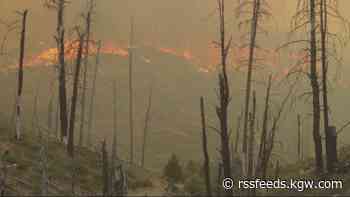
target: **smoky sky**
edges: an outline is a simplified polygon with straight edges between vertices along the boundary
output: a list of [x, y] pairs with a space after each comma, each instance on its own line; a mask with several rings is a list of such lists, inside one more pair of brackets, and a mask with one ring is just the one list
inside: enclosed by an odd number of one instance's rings
[[[133, 17], [135, 24], [136, 43], [149, 44], [160, 47], [169, 47], [192, 50], [194, 54], [204, 59], [208, 58], [208, 44], [217, 38], [217, 29], [216, 0], [97, 0], [97, 6], [93, 26], [94, 37], [101, 40], [124, 44], [128, 42], [130, 27], [130, 18]], [[55, 12], [44, 7], [43, 4], [44, 0], [2, 0], [0, 3], [0, 16], [2, 20], [10, 21], [20, 17], [14, 12], [29, 8], [28, 28], [28, 42], [27, 47], [31, 53], [46, 47], [55, 45], [53, 37], [56, 23], [55, 18]], [[272, 38], [276, 34], [282, 34], [288, 32], [291, 17], [295, 12], [297, 1], [287, 0], [268, 0], [271, 8], [273, 28], [271, 29], [272, 33]], [[86, 0], [72, 0], [66, 10], [66, 26], [72, 28], [76, 25], [81, 23], [81, 13], [86, 11]], [[228, 0], [226, 9], [227, 19], [227, 24], [232, 34], [236, 33], [236, 27], [230, 22], [235, 21], [234, 10], [239, 0]], [[345, 12], [350, 5], [350, 1], [340, 0], [340, 10], [345, 17], [350, 18], [350, 13]], [[16, 46], [16, 35], [13, 35], [10, 45]]]

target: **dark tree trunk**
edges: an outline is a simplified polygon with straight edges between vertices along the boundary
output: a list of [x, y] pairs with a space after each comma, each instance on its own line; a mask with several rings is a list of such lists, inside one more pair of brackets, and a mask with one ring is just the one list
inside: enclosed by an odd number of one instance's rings
[[302, 153], [301, 138], [301, 121], [300, 114], [297, 115], [298, 132], [298, 139], [297, 146], [298, 160], [302, 160], [301, 151]]
[[133, 110], [133, 80], [132, 76], [133, 70], [133, 40], [134, 28], [133, 19], [131, 19], [131, 28], [130, 35], [129, 54], [129, 119], [130, 139], [130, 162], [133, 163], [134, 161], [134, 129]]
[[67, 97], [66, 86], [66, 81], [65, 60], [65, 32], [63, 24], [65, 1], [66, 0], [59, 0], [58, 4], [57, 19], [57, 36], [56, 38], [58, 51], [59, 69], [59, 97], [60, 111], [59, 109], [60, 114], [61, 130], [61, 140], [65, 143], [67, 143], [68, 123]]
[[329, 125], [326, 135], [326, 142], [327, 146], [329, 149], [327, 153], [327, 159], [329, 159], [328, 163], [327, 164], [328, 171], [329, 173], [333, 173], [335, 169], [335, 165], [338, 160], [337, 157], [337, 138], [336, 127], [330, 126]]
[[79, 146], [81, 147], [83, 144], [84, 133], [85, 119], [86, 96], [87, 82], [87, 81], [88, 61], [90, 48], [90, 44], [91, 24], [91, 17], [93, 10], [93, 1], [89, 1], [89, 9], [87, 14], [85, 23], [86, 27], [86, 38], [84, 54], [85, 54], [84, 60], [83, 75], [82, 95], [81, 104], [81, 116], [79, 132]]
[[268, 141], [267, 140], [267, 133], [268, 127], [267, 129], [268, 119], [269, 108], [270, 96], [271, 86], [272, 76], [270, 75], [269, 77], [268, 84], [266, 92], [265, 100], [265, 104], [263, 118], [262, 132], [261, 136], [260, 141], [258, 156], [258, 162], [256, 172], [256, 174], [261, 175], [262, 173], [264, 163], [263, 163], [265, 160], [267, 145]]
[[250, 100], [252, 79], [253, 69], [254, 57], [256, 41], [257, 28], [260, 9], [260, 0], [254, 0], [253, 11], [253, 15], [251, 23], [251, 33], [249, 51], [248, 69], [246, 86], [245, 101], [244, 118], [243, 137], [243, 141], [242, 146], [243, 153], [247, 153], [248, 144], [248, 122], [249, 106]]
[[322, 147], [322, 140], [320, 134], [320, 94], [317, 73], [317, 63], [316, 28], [316, 16], [315, 0], [310, 0], [310, 55], [311, 53], [310, 62], [310, 81], [312, 90], [313, 102], [313, 137], [315, 145], [316, 170], [316, 173], [321, 173], [323, 170]]
[[327, 131], [329, 127], [329, 112], [328, 99], [327, 78], [328, 61], [327, 58], [327, 34], [328, 30], [327, 28], [328, 24], [327, 15], [328, 17], [327, 8], [327, 0], [320, 0], [320, 22], [321, 44], [321, 49], [322, 81], [322, 90], [323, 104], [323, 108], [324, 130], [326, 138], [326, 142], [325, 146], [326, 150], [326, 155], [327, 169], [329, 172], [333, 172], [334, 168], [332, 164], [331, 153], [331, 152], [328, 141], [331, 139], [328, 139]]
[[75, 156], [74, 155], [74, 133], [76, 109], [78, 94], [79, 74], [80, 73], [82, 56], [84, 41], [84, 35], [80, 35], [79, 33], [79, 46], [77, 54], [76, 65], [74, 76], [73, 88], [73, 92], [71, 102], [71, 110], [69, 126], [69, 130], [68, 147], [68, 152], [71, 157]]
[[209, 197], [213, 196], [212, 195], [211, 185], [210, 180], [211, 182], [210, 175], [210, 170], [209, 161], [210, 163], [209, 157], [207, 145], [206, 120], [204, 105], [204, 99], [205, 98], [201, 97], [200, 102], [201, 115], [202, 133], [203, 152], [204, 156], [204, 167], [205, 179], [207, 195]]
[[[218, 76], [219, 76], [219, 94], [220, 104], [216, 108], [217, 115], [220, 122], [220, 128], [221, 148], [220, 152], [221, 154], [223, 165], [223, 174], [225, 178], [232, 178], [231, 165], [231, 159], [229, 138], [228, 129], [228, 107], [230, 100], [230, 93], [228, 81], [227, 70], [226, 66], [227, 64], [227, 58], [229, 51], [232, 39], [231, 38], [226, 45], [225, 14], [225, 0], [218, 0], [219, 8], [220, 33], [220, 44], [221, 66], [222, 66], [221, 71]], [[232, 190], [225, 190], [225, 196], [231, 196], [233, 192]]]
[[113, 196], [116, 192], [116, 188], [115, 186], [116, 180], [116, 175], [115, 173], [117, 168], [116, 168], [117, 152], [117, 84], [115, 80], [114, 79], [113, 88], [113, 136], [112, 149], [111, 147], [112, 153], [111, 158], [110, 175], [109, 180], [110, 178], [110, 187], [111, 193]]
[[21, 139], [22, 133], [21, 116], [22, 116], [21, 112], [22, 108], [21, 104], [23, 85], [23, 73], [24, 59], [25, 47], [26, 29], [26, 25], [28, 10], [26, 10], [23, 12], [22, 19], [22, 26], [20, 44], [20, 51], [19, 62], [18, 79], [17, 98], [16, 117], [16, 139], [19, 140]]
[[248, 172], [247, 174], [249, 178], [251, 178], [253, 177], [254, 167], [254, 140], [255, 134], [254, 136], [255, 124], [256, 104], [256, 94], [254, 90], [253, 93], [253, 100], [252, 109], [252, 113], [250, 113], [250, 133], [249, 138], [248, 155]]
[[146, 143], [148, 131], [149, 126], [150, 116], [152, 104], [152, 98], [153, 90], [153, 86], [151, 85], [150, 91], [149, 95], [148, 104], [145, 116], [145, 122], [144, 129], [143, 140], [142, 157], [141, 166], [144, 167], [145, 163], [145, 159]]

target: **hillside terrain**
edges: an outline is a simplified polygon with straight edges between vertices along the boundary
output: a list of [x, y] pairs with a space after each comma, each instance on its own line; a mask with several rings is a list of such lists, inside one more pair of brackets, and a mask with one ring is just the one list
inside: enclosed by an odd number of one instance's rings
[[[1, 171], [1, 180], [6, 183], [5, 195], [21, 195], [32, 196], [41, 195], [42, 188], [43, 164], [42, 150], [43, 144], [46, 148], [46, 175], [48, 179], [48, 195], [70, 195], [73, 193], [81, 195], [101, 195], [103, 186], [101, 151], [101, 145], [97, 144], [91, 149], [77, 147], [76, 156], [73, 163], [72, 159], [67, 155], [67, 151], [64, 145], [51, 135], [44, 131], [40, 134], [37, 130], [26, 129], [23, 140], [19, 141], [15, 140], [12, 130], [8, 127], [7, 123], [2, 121], [0, 131], [0, 149], [2, 170]], [[117, 165], [122, 165], [127, 169], [128, 179], [129, 194], [132, 195], [136, 194], [145, 195], [146, 193], [160, 195], [164, 192], [162, 178], [156, 174], [150, 172], [135, 165], [129, 165], [129, 163], [121, 160], [116, 160]], [[41, 139], [38, 135], [42, 135]], [[74, 187], [72, 185], [74, 179]]]

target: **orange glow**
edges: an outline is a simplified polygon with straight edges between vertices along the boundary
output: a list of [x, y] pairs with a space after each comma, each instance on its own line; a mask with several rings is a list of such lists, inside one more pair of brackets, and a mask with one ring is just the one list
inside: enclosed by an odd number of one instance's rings
[[[291, 72], [299, 71], [307, 71], [308, 65], [308, 54], [305, 52], [297, 53], [293, 52], [289, 53], [287, 57], [289, 62], [298, 62], [298, 66], [290, 65], [283, 66], [280, 61], [278, 52], [272, 49], [256, 49], [255, 53], [256, 65], [265, 69], [274, 75], [274, 79], [278, 80], [282, 79]], [[153, 47], [153, 48], [162, 53], [172, 55], [187, 61], [192, 65], [198, 65], [198, 71], [204, 73], [209, 73], [213, 72], [217, 69], [220, 62], [220, 52], [218, 48], [212, 44], [208, 48], [208, 53], [206, 57], [197, 57], [194, 52], [189, 49], [180, 50], [180, 49], [160, 47], [159, 48]], [[57, 61], [58, 52], [56, 47], [54, 48], [49, 48], [31, 57], [26, 59], [25, 64], [26, 67], [40, 66], [47, 66], [55, 64]], [[249, 48], [247, 47], [241, 48], [235, 47], [232, 48], [228, 57], [228, 67], [240, 71], [246, 70], [249, 56]], [[115, 46], [112, 42], [105, 42], [99, 51], [103, 54], [115, 55], [126, 59], [129, 55], [128, 47]], [[75, 60], [77, 49], [79, 45], [78, 41], [67, 41], [65, 44], [65, 55], [66, 61]], [[97, 47], [93, 41], [89, 46], [89, 55], [95, 55], [97, 52]], [[141, 56], [141, 60], [149, 65], [152, 61], [149, 57]], [[11, 66], [7, 66], [7, 68], [17, 68], [16, 64]]]

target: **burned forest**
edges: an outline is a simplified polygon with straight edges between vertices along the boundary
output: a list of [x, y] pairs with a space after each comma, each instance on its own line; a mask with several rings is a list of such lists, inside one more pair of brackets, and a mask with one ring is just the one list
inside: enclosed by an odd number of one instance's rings
[[350, 1], [346, 0], [179, 0], [175, 1], [151, 0], [103, 0], [0, 0], [0, 196], [186, 196], [190, 197], [267, 196], [350, 196], [350, 117], [346, 107], [350, 96], [350, 44]]

